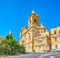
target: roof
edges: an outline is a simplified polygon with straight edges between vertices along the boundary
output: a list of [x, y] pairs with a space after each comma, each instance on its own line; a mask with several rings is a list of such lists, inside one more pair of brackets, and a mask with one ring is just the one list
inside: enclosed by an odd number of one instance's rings
[[33, 15], [35, 15], [37, 17], [39, 16], [35, 14], [34, 9], [31, 14], [28, 18], [28, 19]]
[[45, 28], [42, 22], [39, 28]]

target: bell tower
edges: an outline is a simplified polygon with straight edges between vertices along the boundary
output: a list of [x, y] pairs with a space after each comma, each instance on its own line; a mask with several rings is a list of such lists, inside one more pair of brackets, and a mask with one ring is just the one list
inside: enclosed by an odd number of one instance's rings
[[38, 17], [33, 10], [29, 18], [28, 19], [28, 25], [29, 27], [33, 25], [34, 26], [38, 26]]

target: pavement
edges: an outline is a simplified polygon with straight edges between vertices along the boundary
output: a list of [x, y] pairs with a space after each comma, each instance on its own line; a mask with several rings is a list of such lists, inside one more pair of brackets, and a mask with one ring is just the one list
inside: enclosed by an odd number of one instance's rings
[[51, 52], [47, 53], [43, 54], [45, 53], [31, 53], [18, 56], [12, 56], [4, 57], [0, 57], [1, 58], [60, 58], [60, 52]]
[[1, 58], [38, 58], [39, 55], [40, 57], [40, 53], [29, 53], [31, 54], [26, 54], [18, 56], [12, 56], [4, 57], [0, 57]]
[[50, 53], [42, 54], [37, 58], [60, 58], [60, 52], [48, 52]]

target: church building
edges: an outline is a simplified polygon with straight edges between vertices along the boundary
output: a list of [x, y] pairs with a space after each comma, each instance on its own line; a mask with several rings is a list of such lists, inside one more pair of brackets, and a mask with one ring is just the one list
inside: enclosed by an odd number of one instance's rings
[[20, 33], [20, 45], [24, 45], [26, 50], [26, 52], [34, 52], [32, 51], [39, 52], [49, 52], [53, 50], [60, 50], [60, 27], [55, 28], [51, 29], [51, 32], [48, 32], [44, 25], [41, 23], [39, 26], [39, 18], [35, 13], [33, 10], [32, 12], [28, 19], [28, 28], [25, 27], [24, 29], [23, 27]]

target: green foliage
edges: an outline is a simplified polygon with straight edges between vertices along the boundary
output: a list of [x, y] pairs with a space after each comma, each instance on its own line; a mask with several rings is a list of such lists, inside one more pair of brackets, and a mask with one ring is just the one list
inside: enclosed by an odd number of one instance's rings
[[35, 50], [32, 51], [35, 52]]
[[7, 41], [8, 39], [12, 39], [13, 37], [9, 35], [6, 36]]
[[10, 46], [7, 44], [3, 44], [0, 46], [0, 50], [1, 48], [0, 55], [2, 52], [2, 55], [7, 54], [5, 55], [9, 55], [11, 50]]
[[7, 35], [6, 39], [4, 39], [2, 43], [0, 45], [0, 55], [12, 55], [21, 54], [25, 53], [25, 47], [23, 45], [19, 45], [19, 43], [15, 40], [14, 40], [12, 36], [12, 39], [7, 39], [8, 37]]

